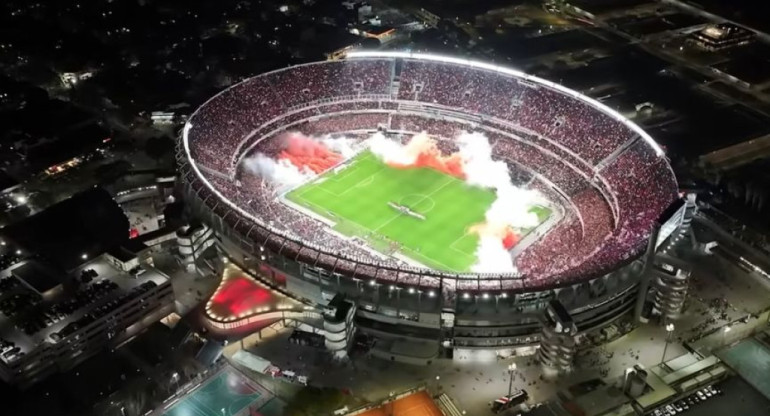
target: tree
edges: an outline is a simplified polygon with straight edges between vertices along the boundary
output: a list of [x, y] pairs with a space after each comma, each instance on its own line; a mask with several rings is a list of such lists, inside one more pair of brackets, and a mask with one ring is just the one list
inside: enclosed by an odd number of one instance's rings
[[284, 416], [312, 416], [327, 415], [338, 409], [343, 407], [348, 399], [340, 390], [326, 387], [321, 388], [310, 386], [306, 386], [300, 390], [292, 400], [287, 405], [284, 411]]
[[117, 179], [122, 176], [131, 168], [131, 164], [124, 160], [119, 160], [117, 161], [101, 165], [97, 167], [95, 172], [97, 176], [103, 184], [108, 184], [113, 182]]

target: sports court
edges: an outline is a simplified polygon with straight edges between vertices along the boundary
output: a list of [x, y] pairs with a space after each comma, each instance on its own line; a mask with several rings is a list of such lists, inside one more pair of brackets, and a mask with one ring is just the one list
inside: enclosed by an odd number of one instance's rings
[[377, 408], [369, 410], [363, 413], [356, 416], [442, 416], [442, 414], [436, 405], [430, 397], [424, 390], [405, 397], [401, 398]]
[[177, 403], [164, 414], [164, 416], [226, 416], [249, 415], [251, 411], [256, 411], [266, 404], [271, 395], [261, 386], [247, 378], [232, 368], [227, 367], [196, 390]]
[[[334, 229], [343, 234], [364, 239], [372, 248], [387, 254], [400, 253], [423, 265], [442, 270], [465, 273], [476, 263], [477, 235], [468, 231], [471, 226], [483, 222], [487, 211], [497, 196], [492, 190], [471, 186], [456, 177], [425, 167], [400, 169], [389, 166], [367, 151], [358, 155], [341, 168], [331, 170], [313, 181], [299, 187], [286, 195], [287, 199], [335, 223]], [[550, 209], [534, 205], [530, 211], [536, 212], [543, 223], [550, 214]], [[519, 230], [524, 234], [530, 230]]]

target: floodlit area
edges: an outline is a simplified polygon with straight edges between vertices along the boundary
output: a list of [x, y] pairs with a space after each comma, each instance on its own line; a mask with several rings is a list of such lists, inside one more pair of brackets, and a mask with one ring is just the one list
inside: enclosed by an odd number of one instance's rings
[[419, 391], [372, 409], [357, 414], [360, 416], [440, 416], [443, 415], [426, 391]]
[[281, 414], [279, 409], [275, 409], [271, 412], [267, 412], [266, 409], [272, 409], [276, 406], [267, 406], [271, 400], [280, 400], [273, 397], [266, 388], [249, 379], [233, 368], [227, 367], [208, 380], [190, 394], [172, 406], [162, 416], [220, 415], [225, 416], [231, 416], [256, 413], [265, 416], [277, 416]]
[[[399, 169], [381, 161], [372, 152], [364, 152], [342, 167], [329, 172], [287, 194], [286, 198], [334, 223], [334, 230], [344, 234], [361, 238], [378, 251], [391, 255], [400, 252], [420, 264], [447, 271], [462, 272], [468, 271], [478, 262], [479, 232], [473, 230], [485, 221], [485, 214], [496, 199], [494, 190], [472, 186], [454, 176], [426, 167]], [[532, 204], [530, 210], [541, 224], [549, 215], [550, 209]], [[509, 249], [518, 241], [518, 234], [511, 234], [504, 243]], [[530, 229], [520, 229], [516, 233], [527, 233]]]
[[230, 263], [225, 266], [220, 284], [206, 304], [206, 314], [211, 318], [218, 321], [230, 321], [247, 316], [288, 308], [298, 305], [295, 302], [276, 292], [259, 282], [236, 266]]

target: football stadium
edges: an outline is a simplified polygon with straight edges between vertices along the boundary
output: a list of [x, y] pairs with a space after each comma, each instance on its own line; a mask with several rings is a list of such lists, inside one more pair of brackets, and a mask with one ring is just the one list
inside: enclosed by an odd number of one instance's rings
[[[355, 302], [357, 327], [378, 337], [399, 336], [435, 341], [447, 349], [499, 349], [531, 345], [537, 341], [540, 315], [550, 300], [558, 299], [573, 317], [580, 332], [611, 324], [633, 307], [648, 241], [662, 214], [679, 198], [676, 180], [663, 151], [648, 134], [613, 109], [560, 85], [507, 68], [459, 58], [407, 52], [351, 51], [344, 59], [298, 65], [248, 78], [213, 97], [191, 115], [178, 141], [177, 155], [192, 213], [215, 232], [217, 246], [232, 262], [310, 306], [321, 308], [338, 294]], [[247, 312], [220, 324], [229, 329], [251, 319]]]

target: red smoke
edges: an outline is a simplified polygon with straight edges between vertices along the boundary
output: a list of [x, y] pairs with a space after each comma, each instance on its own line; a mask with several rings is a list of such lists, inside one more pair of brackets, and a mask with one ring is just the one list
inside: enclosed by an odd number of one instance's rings
[[511, 249], [514, 246], [520, 241], [520, 236], [516, 233], [515, 233], [511, 227], [506, 227], [505, 234], [502, 240], [504, 248], [507, 250]]
[[464, 180], [465, 176], [461, 155], [457, 152], [447, 156], [442, 155], [441, 151], [437, 146], [436, 141], [430, 138], [424, 133], [415, 136], [405, 145], [404, 151], [410, 158], [414, 160], [412, 163], [407, 163], [387, 162], [393, 168], [402, 168], [427, 167]]
[[330, 151], [325, 145], [302, 134], [297, 132], [286, 134], [285, 139], [286, 148], [280, 152], [278, 158], [287, 160], [300, 169], [307, 168], [315, 173], [319, 173], [323, 172], [339, 163], [344, 158], [340, 154]]
[[515, 246], [520, 241], [521, 236], [514, 231], [510, 226], [502, 224], [495, 224], [487, 222], [481, 222], [470, 227], [469, 231], [476, 233], [481, 237], [491, 237], [499, 239], [502, 243], [504, 248], [508, 250]]

